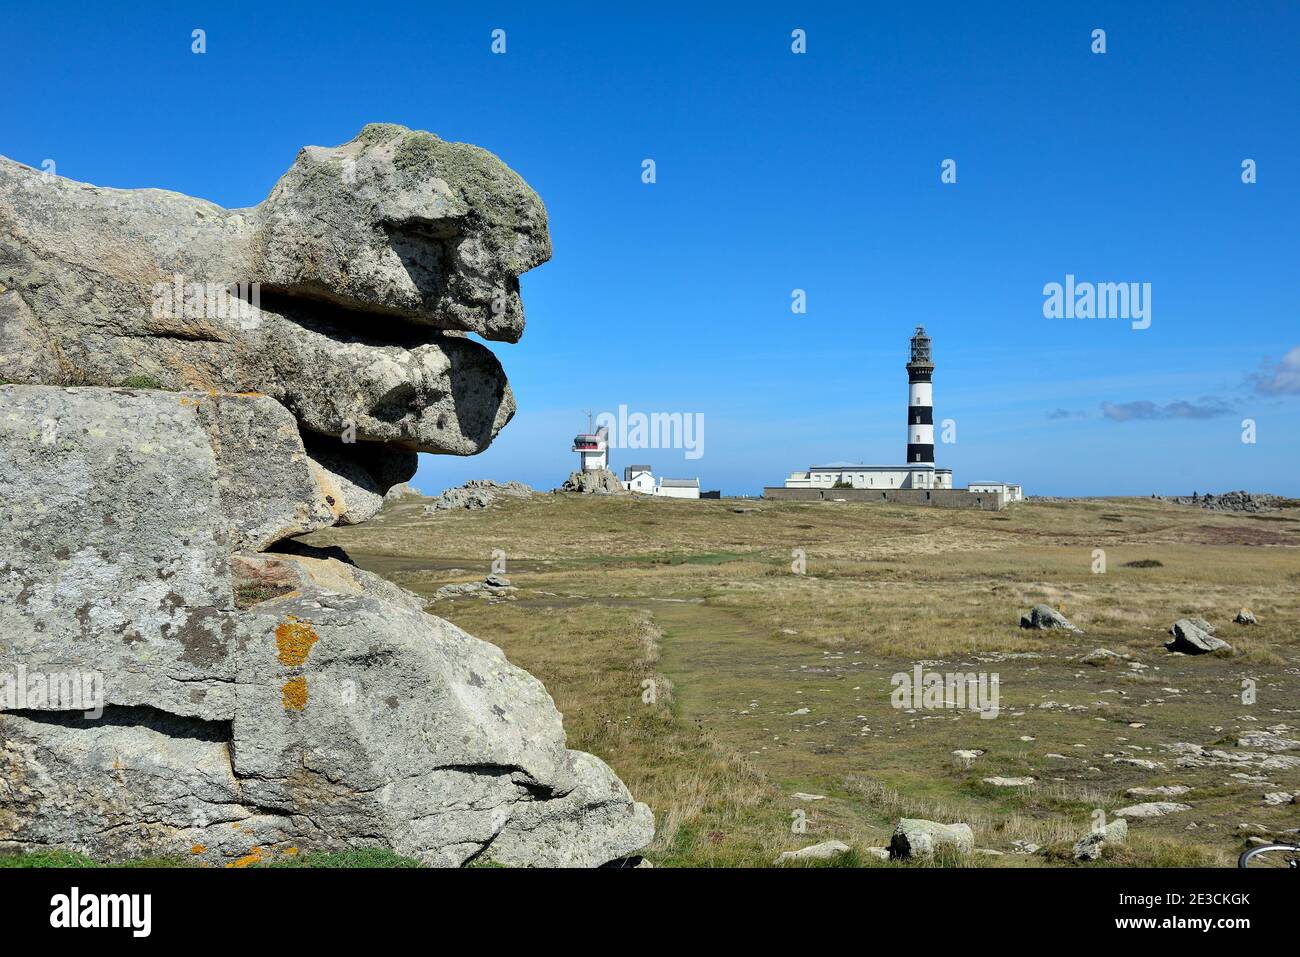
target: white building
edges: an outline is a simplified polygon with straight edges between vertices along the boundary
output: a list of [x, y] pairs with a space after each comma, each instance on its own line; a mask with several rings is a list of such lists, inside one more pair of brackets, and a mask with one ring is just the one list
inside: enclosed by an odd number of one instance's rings
[[654, 494], [664, 497], [686, 499], [700, 499], [700, 486], [699, 479], [682, 479], [662, 478]]
[[815, 488], [830, 489], [836, 486], [867, 489], [952, 489], [952, 469], [937, 469], [933, 464], [912, 466], [876, 466], [848, 463], [834, 463], [829, 465], [813, 466], [806, 472], [792, 472], [784, 484], [788, 488]]
[[968, 489], [971, 493], [991, 493], [998, 496], [1001, 505], [1024, 500], [1021, 485], [1001, 482], [971, 482]]
[[608, 468], [608, 426], [601, 426], [593, 433], [587, 433], [579, 434], [575, 437], [572, 451], [580, 453], [580, 470], [584, 472], [596, 471]]
[[677, 479], [667, 478], [661, 479], [657, 485], [649, 465], [629, 465], [624, 468], [622, 485], [626, 490], [638, 493], [672, 498], [695, 499], [700, 498], [700, 479]]
[[624, 468], [623, 485], [626, 490], [645, 494], [655, 494], [655, 481], [649, 465], [629, 465]]

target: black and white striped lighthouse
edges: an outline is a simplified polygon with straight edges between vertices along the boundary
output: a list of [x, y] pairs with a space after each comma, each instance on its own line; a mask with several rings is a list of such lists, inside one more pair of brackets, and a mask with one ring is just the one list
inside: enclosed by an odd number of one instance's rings
[[907, 365], [909, 385], [906, 464], [933, 466], [935, 461], [934, 450], [932, 378], [934, 367], [931, 354], [931, 338], [926, 334], [923, 326], [918, 326], [911, 340], [910, 360]]

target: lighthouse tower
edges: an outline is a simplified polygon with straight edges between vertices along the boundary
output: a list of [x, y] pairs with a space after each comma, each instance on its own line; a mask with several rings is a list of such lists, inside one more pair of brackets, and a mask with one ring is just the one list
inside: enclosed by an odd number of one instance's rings
[[906, 367], [909, 374], [909, 384], [906, 464], [914, 469], [927, 466], [932, 470], [935, 462], [934, 447], [932, 380], [934, 366], [931, 353], [931, 338], [926, 334], [923, 326], [918, 326], [911, 340], [910, 360]]

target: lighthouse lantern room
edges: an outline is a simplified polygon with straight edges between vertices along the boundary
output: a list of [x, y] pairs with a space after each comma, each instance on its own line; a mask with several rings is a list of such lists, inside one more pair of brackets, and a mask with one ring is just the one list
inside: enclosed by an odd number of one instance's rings
[[575, 437], [572, 451], [579, 453], [580, 459], [580, 470], [584, 472], [596, 471], [608, 468], [608, 427], [603, 425], [591, 432], [579, 434]]

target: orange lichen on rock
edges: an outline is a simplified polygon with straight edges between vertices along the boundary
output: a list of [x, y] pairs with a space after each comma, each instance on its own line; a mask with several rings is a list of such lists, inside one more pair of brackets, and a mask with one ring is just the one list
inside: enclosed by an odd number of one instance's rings
[[285, 621], [276, 627], [275, 633], [278, 650], [278, 658], [282, 664], [292, 667], [299, 666], [306, 660], [314, 643], [320, 639], [312, 628], [310, 622], [299, 621], [294, 616], [287, 616]]
[[283, 706], [285, 710], [303, 711], [308, 699], [307, 680], [303, 677], [295, 677], [285, 682], [282, 688], [282, 696]]
[[207, 849], [203, 844], [196, 843], [191, 846], [191, 855], [199, 855], [205, 853]]
[[263, 862], [264, 858], [261, 846], [254, 846], [248, 854], [232, 862], [227, 863], [225, 867], [232, 868], [245, 868]]

